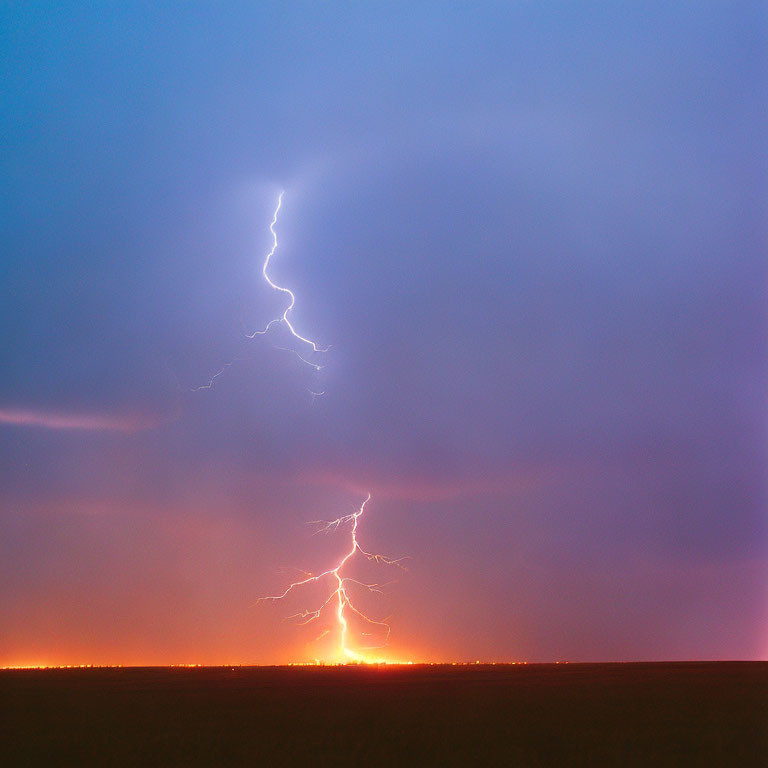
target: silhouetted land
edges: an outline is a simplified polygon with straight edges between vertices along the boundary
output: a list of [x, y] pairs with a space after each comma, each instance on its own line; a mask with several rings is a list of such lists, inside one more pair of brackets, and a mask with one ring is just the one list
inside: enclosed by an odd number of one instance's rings
[[358, 765], [663, 766], [768, 766], [768, 662], [609, 664], [307, 668], [145, 668], [1, 671], [0, 760], [1, 765], [272, 766]]

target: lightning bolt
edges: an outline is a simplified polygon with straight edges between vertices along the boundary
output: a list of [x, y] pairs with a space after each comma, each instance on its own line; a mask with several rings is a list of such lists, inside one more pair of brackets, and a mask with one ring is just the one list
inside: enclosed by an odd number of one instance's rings
[[[321, 347], [314, 341], [299, 334], [295, 329], [288, 317], [295, 305], [296, 299], [295, 294], [289, 289], [275, 283], [270, 277], [268, 271], [270, 262], [278, 246], [278, 240], [275, 228], [279, 212], [282, 206], [284, 191], [281, 191], [278, 197], [278, 201], [269, 227], [273, 240], [272, 246], [265, 258], [262, 268], [263, 276], [272, 289], [286, 294], [289, 298], [289, 303], [282, 315], [269, 321], [264, 330], [251, 333], [247, 336], [252, 339], [257, 335], [265, 335], [274, 324], [282, 323], [287, 327], [294, 338], [311, 347], [313, 352], [327, 352], [330, 347]], [[305, 363], [312, 364], [300, 357]]]
[[[377, 620], [366, 615], [352, 601], [349, 588], [366, 590], [373, 593], [384, 594], [384, 589], [394, 582], [366, 583], [345, 575], [345, 567], [356, 556], [379, 565], [393, 566], [406, 570], [401, 562], [407, 558], [393, 559], [377, 553], [368, 552], [361, 547], [357, 537], [359, 522], [372, 496], [369, 492], [357, 511], [330, 521], [313, 521], [317, 528], [316, 533], [333, 533], [342, 527], [350, 526], [350, 549], [335, 566], [317, 575], [299, 570], [302, 578], [291, 583], [281, 594], [259, 598], [256, 603], [281, 601], [300, 587], [328, 580], [330, 591], [320, 606], [313, 610], [304, 610], [286, 618], [304, 626], [320, 619], [326, 609], [333, 605], [338, 633], [339, 659], [357, 662], [369, 661], [362, 652], [380, 648], [388, 643], [390, 632], [389, 619]], [[265, 257], [262, 267], [262, 275], [272, 289], [288, 297], [288, 303], [281, 315], [270, 320], [264, 328], [245, 335], [250, 339], [267, 334], [274, 325], [283, 324], [296, 341], [308, 348], [307, 353], [326, 353], [330, 347], [322, 347], [315, 341], [299, 333], [289, 319], [296, 303], [296, 295], [288, 288], [277, 284], [270, 278], [269, 267], [278, 246], [276, 226], [284, 195], [281, 190], [269, 227], [273, 243]], [[382, 644], [353, 648], [348, 644], [349, 618], [353, 615], [371, 631], [361, 632], [361, 636], [371, 638], [378, 633], [384, 635]], [[318, 371], [323, 368], [291, 347], [275, 347], [294, 355], [303, 363]], [[224, 365], [207, 383], [192, 390], [211, 389], [215, 381], [232, 365], [234, 361]], [[312, 402], [326, 393], [309, 389]], [[330, 631], [326, 629], [316, 639], [324, 638]]]
[[[330, 347], [322, 347], [316, 342], [298, 333], [289, 318], [296, 302], [295, 294], [289, 289], [279, 285], [271, 279], [268, 271], [270, 262], [278, 247], [278, 240], [275, 228], [285, 192], [281, 190], [269, 227], [272, 238], [272, 245], [265, 257], [262, 267], [262, 275], [272, 289], [288, 296], [289, 302], [282, 314], [275, 318], [271, 319], [263, 330], [257, 331], [245, 335], [250, 339], [267, 334], [272, 327], [279, 324], [283, 324], [297, 341], [311, 348], [312, 353], [329, 351]], [[192, 392], [211, 389], [216, 381], [235, 361], [226, 363], [205, 384], [192, 388]], [[289, 347], [275, 347], [279, 350], [291, 353], [303, 363], [317, 371], [321, 370], [323, 366], [313, 362], [305, 357], [296, 350]], [[309, 390], [312, 395], [312, 401], [321, 394]]]
[[[318, 620], [326, 609], [333, 604], [339, 641], [339, 658], [356, 662], [362, 662], [368, 660], [359, 651], [371, 650], [387, 645], [390, 633], [390, 626], [387, 619], [379, 621], [368, 616], [355, 606], [351, 599], [348, 587], [352, 585], [383, 595], [383, 589], [394, 582], [365, 583], [342, 574], [346, 565], [357, 555], [371, 562], [405, 569], [401, 562], [407, 558], [393, 559], [380, 554], [368, 552], [361, 547], [357, 537], [359, 522], [372, 496], [369, 492], [358, 510], [330, 521], [312, 521], [317, 528], [316, 533], [331, 533], [346, 525], [351, 525], [350, 549], [334, 567], [316, 575], [302, 571], [307, 577], [290, 584], [281, 594], [259, 598], [258, 603], [283, 600], [300, 587], [326, 580], [330, 582], [331, 591], [319, 607], [313, 610], [304, 610], [285, 618], [294, 621], [299, 625], [305, 625]], [[349, 626], [348, 617], [352, 613], [367, 626], [378, 629], [385, 634], [382, 643], [355, 650], [348, 645]], [[362, 636], [372, 636], [371, 632], [364, 632]], [[328, 631], [324, 631], [317, 639], [325, 636]]]

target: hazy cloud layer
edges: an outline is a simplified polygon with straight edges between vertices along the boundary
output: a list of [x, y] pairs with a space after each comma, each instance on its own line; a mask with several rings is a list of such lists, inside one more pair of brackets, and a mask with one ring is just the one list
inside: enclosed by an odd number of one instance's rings
[[[0, 318], [7, 343], [0, 350], [0, 482], [4, 488], [0, 537], [17, 556], [4, 588], [12, 631], [3, 658], [52, 636], [42, 606], [58, 606], [67, 627], [91, 610], [77, 602], [95, 594], [102, 651], [172, 661], [191, 625], [231, 622], [234, 646], [211, 630], [206, 654], [280, 659], [292, 636], [252, 638], [259, 621], [245, 606], [276, 567], [318, 556], [300, 524], [374, 491], [370, 534], [421, 562], [395, 606], [405, 644], [432, 653], [567, 658], [755, 655], [765, 646], [759, 612], [728, 609], [727, 594], [760, 594], [766, 551], [766, 177], [766, 12], [758, 5], [645, 4], [629, 9], [467, 7], [271, 6], [184, 9], [160, 3], [143, 9], [5, 7], [1, 12], [8, 92], [0, 107], [4, 130]], [[296, 292], [295, 327], [330, 346], [316, 374], [282, 349], [286, 336], [246, 338], [284, 307], [259, 274], [278, 190], [286, 190], [272, 275]], [[164, 637], [117, 642], [106, 625], [124, 620], [126, 599], [147, 622], [163, 621], [159, 599], [136, 586], [146, 579], [182, 605]], [[129, 553], [113, 573], [109, 565], [116, 532], [123, 531]], [[232, 361], [210, 389], [192, 391]], [[221, 593], [233, 600], [231, 613], [216, 605]]]

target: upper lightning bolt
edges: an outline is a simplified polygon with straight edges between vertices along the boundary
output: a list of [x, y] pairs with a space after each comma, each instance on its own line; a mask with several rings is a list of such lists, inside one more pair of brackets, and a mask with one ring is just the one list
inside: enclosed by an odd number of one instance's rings
[[[294, 338], [310, 347], [313, 352], [327, 352], [330, 347], [322, 347], [310, 339], [298, 333], [289, 319], [289, 315], [295, 306], [296, 298], [294, 293], [289, 289], [277, 284], [270, 278], [269, 271], [270, 262], [278, 246], [278, 240], [275, 228], [278, 216], [282, 206], [284, 191], [281, 191], [269, 227], [272, 238], [272, 245], [265, 257], [262, 267], [263, 277], [272, 289], [287, 295], [290, 301], [281, 315], [269, 321], [264, 329], [245, 335], [252, 339], [258, 335], [265, 335], [274, 324], [282, 323], [287, 327]], [[231, 366], [233, 362], [228, 362], [204, 384], [190, 389], [194, 392], [212, 388], [215, 381], [220, 376]], [[282, 347], [276, 347], [278, 349], [292, 353], [303, 363], [318, 371], [323, 367], [302, 356], [296, 349]], [[313, 401], [323, 393], [309, 390]]]
[[272, 319], [262, 331], [256, 331], [248, 335], [250, 339], [258, 335], [265, 335], [272, 326], [278, 323], [284, 323], [294, 337], [300, 341], [312, 347], [313, 352], [326, 352], [329, 347], [321, 347], [315, 342], [298, 333], [290, 321], [288, 315], [293, 310], [296, 299], [295, 294], [289, 289], [275, 283], [270, 277], [268, 271], [270, 262], [278, 246], [278, 241], [275, 227], [280, 209], [281, 209], [284, 191], [279, 194], [277, 204], [269, 228], [273, 238], [272, 246], [265, 258], [262, 269], [263, 276], [272, 289], [286, 294], [289, 298], [289, 303], [280, 317]]

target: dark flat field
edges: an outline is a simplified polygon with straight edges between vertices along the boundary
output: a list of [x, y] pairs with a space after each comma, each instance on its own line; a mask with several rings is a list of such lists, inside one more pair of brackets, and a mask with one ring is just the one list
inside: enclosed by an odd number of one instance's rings
[[143, 668], [0, 671], [0, 765], [271, 766], [359, 765], [666, 766], [768, 766], [768, 662], [706, 663], [277, 668]]

